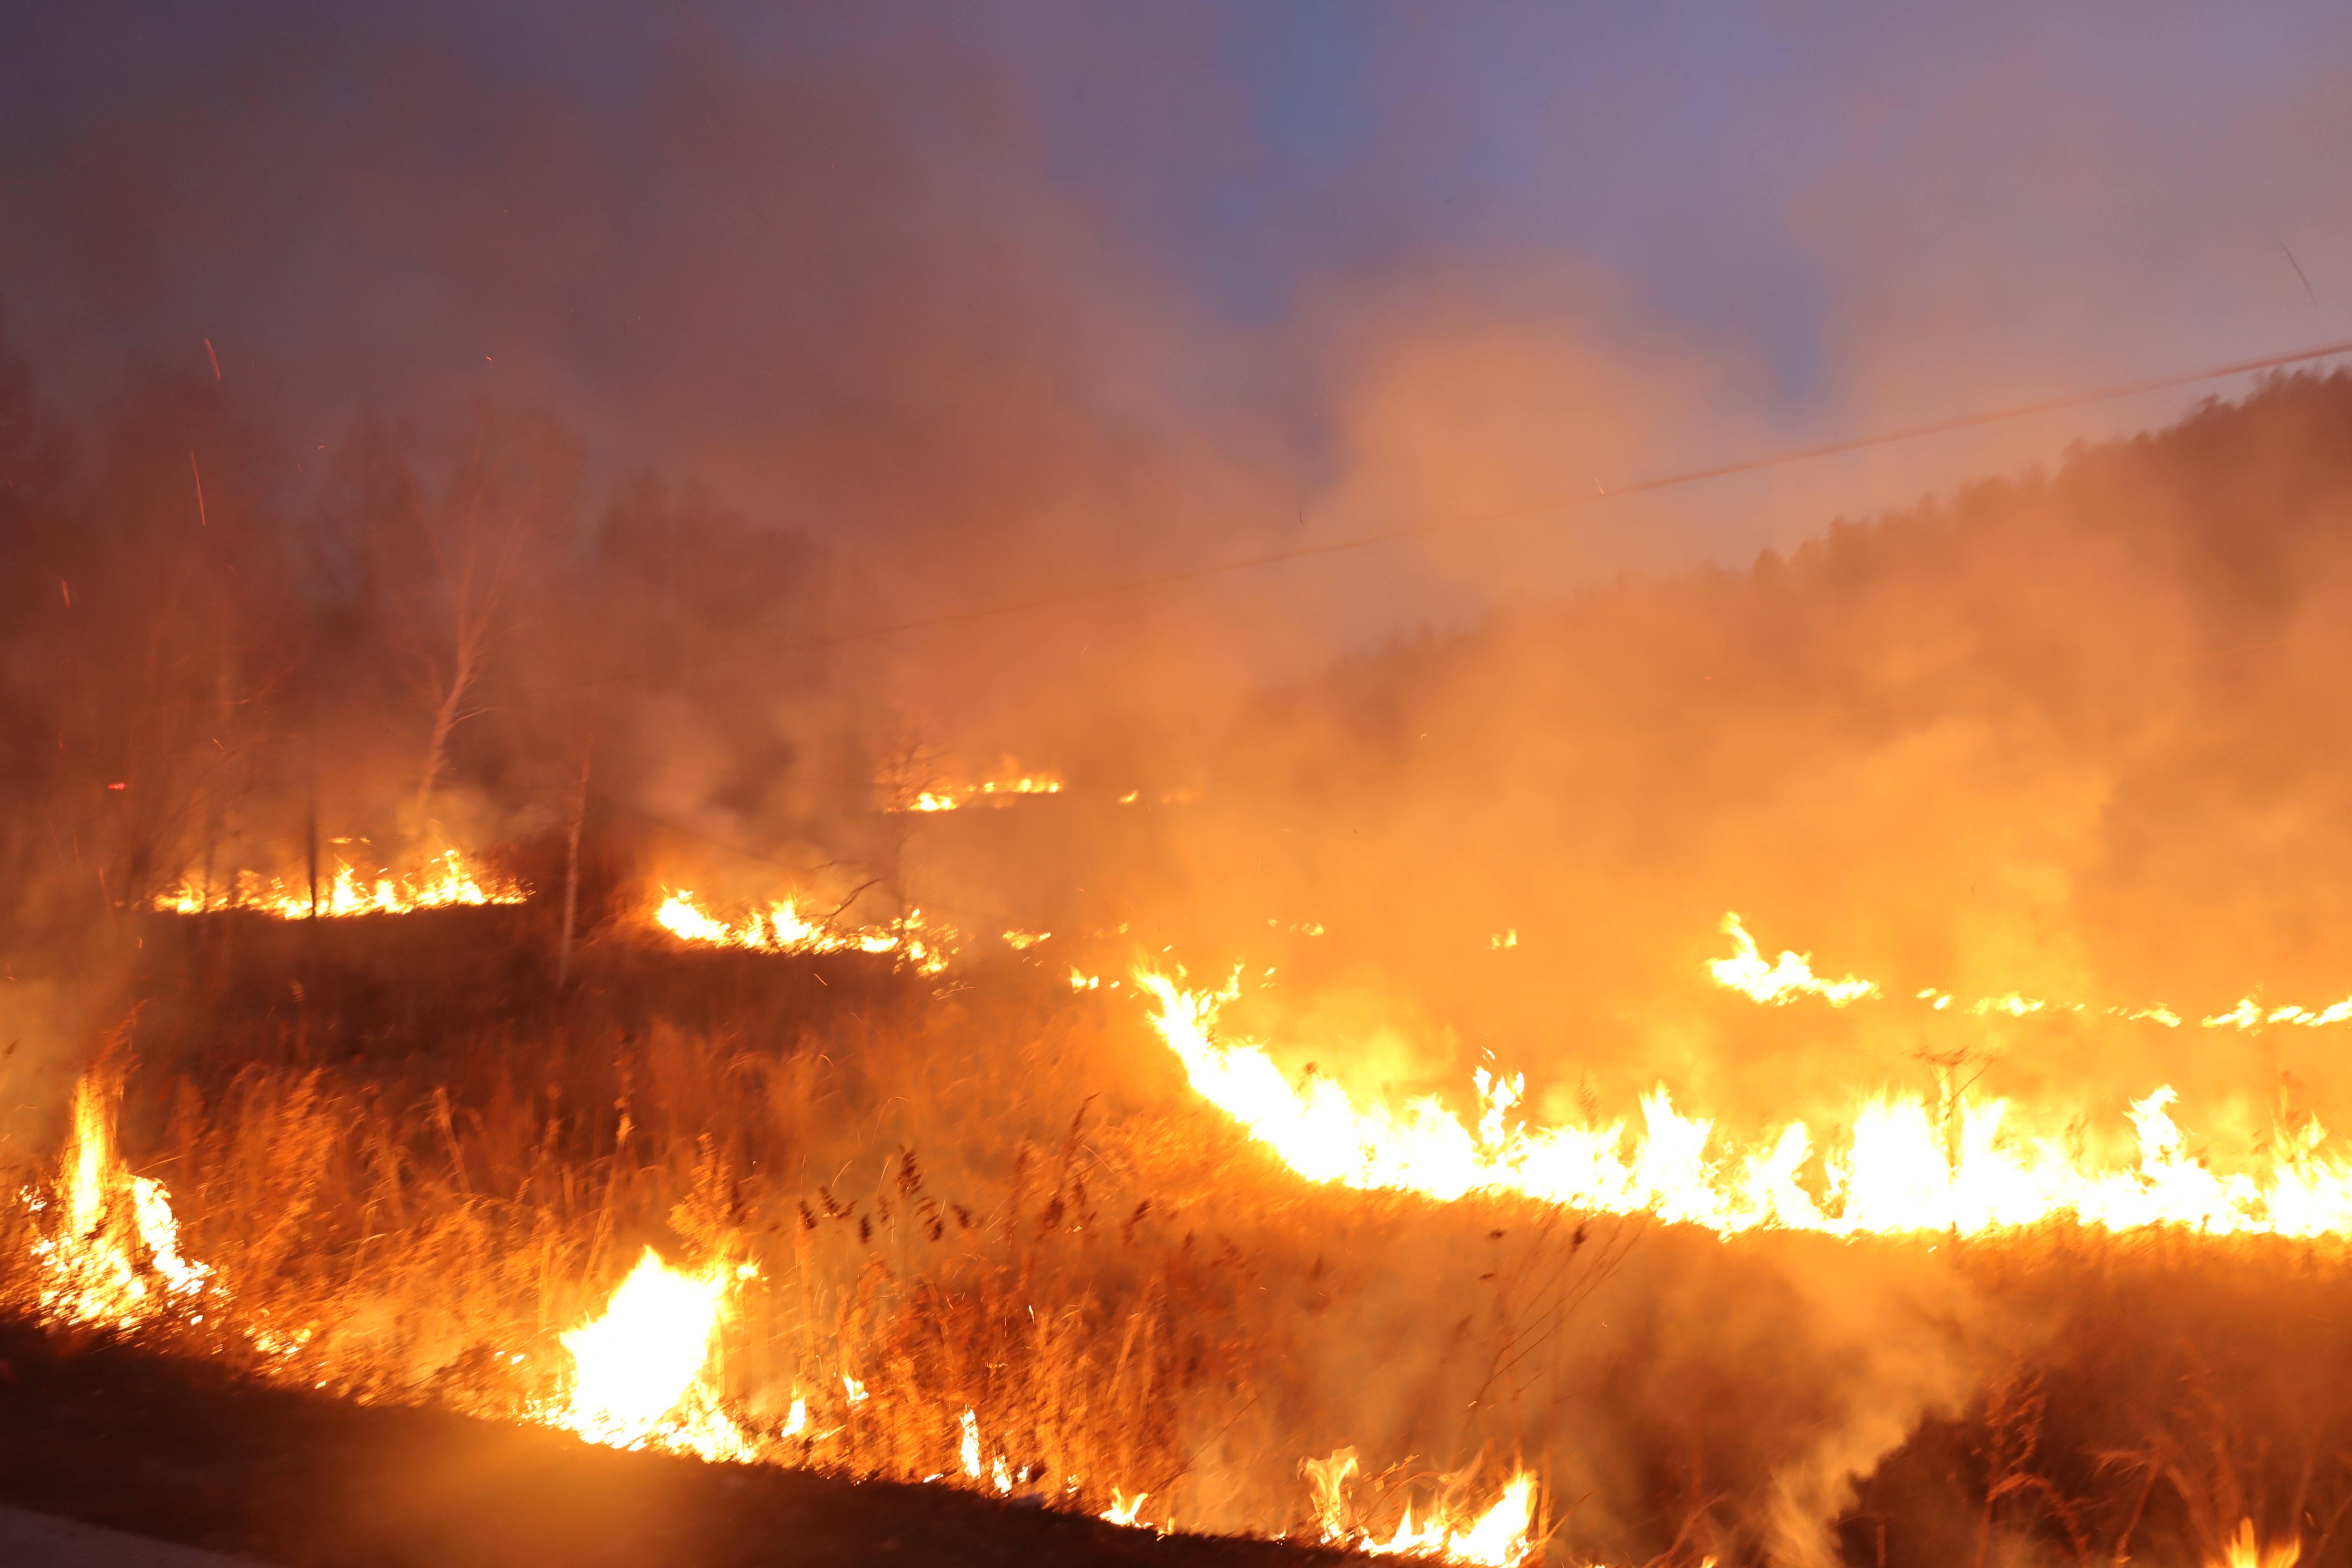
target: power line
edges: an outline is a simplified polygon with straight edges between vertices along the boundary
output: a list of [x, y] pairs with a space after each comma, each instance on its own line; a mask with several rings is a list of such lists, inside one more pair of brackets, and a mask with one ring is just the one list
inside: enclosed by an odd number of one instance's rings
[[[798, 639], [755, 650], [777, 654], [808, 651], [982, 620], [1027, 614], [1277, 565], [1315, 559], [1473, 527], [1487, 526], [1927, 437], [2352, 353], [2352, 339], [2293, 352], [2109, 385], [1983, 412], [1694, 468], [1596, 491], [1519, 507], [1442, 520], [1079, 587], [1061, 593]], [[744, 656], [735, 653], [723, 658], [601, 677], [575, 683], [583, 687], [650, 679], [738, 661]]]

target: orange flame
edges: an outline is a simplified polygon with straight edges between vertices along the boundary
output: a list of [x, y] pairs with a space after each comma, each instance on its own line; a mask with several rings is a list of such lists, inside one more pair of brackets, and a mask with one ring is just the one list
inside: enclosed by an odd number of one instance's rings
[[887, 809], [896, 812], [932, 813], [957, 810], [973, 804], [1003, 805], [1016, 797], [1061, 794], [1066, 786], [1060, 779], [1046, 774], [1022, 774], [1011, 778], [977, 783], [939, 785], [918, 792], [912, 797]]
[[1484, 1568], [1514, 1568], [1532, 1555], [1530, 1536], [1534, 1508], [1534, 1479], [1524, 1471], [1516, 1472], [1495, 1501], [1474, 1519], [1442, 1503], [1431, 1508], [1417, 1523], [1410, 1502], [1392, 1531], [1383, 1537], [1360, 1522], [1349, 1491], [1360, 1464], [1354, 1449], [1343, 1447], [1323, 1460], [1307, 1460], [1302, 1466], [1315, 1498], [1321, 1541], [1370, 1555], [1410, 1555]]
[[1718, 984], [1739, 991], [1761, 1004], [1784, 1005], [1801, 994], [1817, 994], [1836, 1007], [1879, 993], [1874, 983], [1850, 977], [1837, 982], [1814, 977], [1810, 965], [1810, 954], [1783, 951], [1774, 964], [1764, 963], [1754, 939], [1746, 931], [1737, 913], [1726, 913], [1719, 929], [1733, 940], [1736, 950], [1733, 957], [1710, 962], [1709, 969]]
[[[398, 875], [384, 869], [367, 881], [351, 862], [339, 858], [333, 872], [319, 888], [315, 913], [330, 919], [455, 907], [518, 904], [528, 900], [530, 890], [520, 882], [473, 869], [457, 849], [429, 858], [420, 869]], [[308, 879], [267, 877], [241, 871], [224, 886], [192, 877], [156, 897], [152, 907], [162, 912], [194, 914], [235, 909], [254, 910], [289, 920], [310, 918], [314, 909]]]
[[630, 1450], [653, 1446], [713, 1459], [751, 1458], [750, 1439], [719, 1407], [708, 1370], [711, 1346], [724, 1319], [730, 1286], [746, 1271], [717, 1264], [694, 1276], [670, 1268], [649, 1246], [600, 1315], [561, 1336], [575, 1370], [566, 1405], [543, 1415], [548, 1424], [569, 1428], [593, 1443]]
[[[1775, 965], [1766, 965], [1737, 912], [1727, 912], [1719, 927], [1736, 944], [1732, 957], [1709, 962], [1708, 969], [1717, 984], [1748, 995], [1760, 1004], [1784, 1005], [1803, 994], [1820, 994], [1833, 1006], [1885, 995], [1874, 982], [1855, 978], [1826, 983], [1811, 974], [1810, 955], [1783, 951]], [[2294, 1005], [2266, 1006], [2247, 995], [2229, 1010], [2200, 1019], [2202, 1028], [2250, 1032], [2274, 1026], [2326, 1027], [2352, 1021], [2352, 997], [2316, 1009]], [[2092, 1006], [2082, 1001], [2059, 1001], [2011, 992], [1976, 999], [1961, 1009], [1973, 1016], [2022, 1018], [2050, 1012], [2089, 1013]], [[2106, 1005], [2104, 1014], [2128, 1022], [2150, 1022], [2170, 1029], [2182, 1026], [2184, 1017], [2160, 1003], [2138, 1007]], [[1953, 1010], [1958, 1002], [1953, 994], [1929, 986], [1916, 993], [1916, 998], [1937, 1012]]]
[[2255, 1528], [2251, 1519], [2242, 1519], [2238, 1529], [2225, 1546], [2221, 1563], [2216, 1568], [2294, 1568], [2300, 1557], [2301, 1544], [2299, 1538], [2265, 1545], [2258, 1543]]
[[1411, 1100], [1400, 1113], [1383, 1103], [1359, 1105], [1333, 1080], [1317, 1076], [1294, 1086], [1258, 1044], [1216, 1039], [1216, 1015], [1238, 992], [1192, 990], [1146, 967], [1134, 975], [1154, 1009], [1150, 1021], [1184, 1064], [1192, 1085], [1306, 1178], [1361, 1188], [1412, 1191], [1447, 1201], [1475, 1191], [1515, 1193], [1595, 1213], [1644, 1213], [1729, 1234], [1772, 1226], [1844, 1236], [1945, 1230], [1976, 1234], [2063, 1218], [2114, 1231], [2178, 1224], [2217, 1234], [2352, 1235], [2352, 1163], [2321, 1152], [2328, 1135], [2315, 1121], [2279, 1139], [2258, 1168], [2221, 1175], [2193, 1156], [2168, 1110], [2176, 1096], [2163, 1086], [2128, 1107], [2138, 1157], [2127, 1165], [2100, 1168], [2055, 1140], [2011, 1131], [2007, 1100], [1959, 1098], [1939, 1117], [1919, 1095], [1886, 1093], [1866, 1099], [1852, 1112], [1847, 1146], [1819, 1148], [1802, 1121], [1744, 1145], [1717, 1138], [1712, 1121], [1677, 1113], [1663, 1086], [1643, 1100], [1643, 1131], [1630, 1139], [1625, 1125], [1529, 1127], [1514, 1119], [1525, 1079], [1475, 1072], [1479, 1116], [1469, 1126], [1433, 1097]]
[[[741, 1426], [724, 1406], [716, 1361], [717, 1341], [732, 1314], [735, 1285], [757, 1275], [753, 1265], [716, 1262], [695, 1273], [675, 1268], [648, 1247], [598, 1312], [560, 1336], [572, 1373], [562, 1399], [529, 1407], [526, 1418], [617, 1449], [655, 1449], [737, 1463], [775, 1457], [774, 1442], [793, 1436], [812, 1444], [838, 1434], [812, 1431], [807, 1399], [796, 1393], [786, 1422], [767, 1436]], [[210, 1268], [182, 1258], [168, 1194], [160, 1183], [131, 1175], [116, 1147], [113, 1080], [94, 1072], [77, 1084], [70, 1132], [51, 1186], [26, 1198], [44, 1224], [31, 1248], [39, 1277], [38, 1309], [49, 1319], [130, 1327], [168, 1310], [188, 1310], [211, 1291]], [[1360, 1529], [1325, 1536], [1369, 1552], [1417, 1554], [1465, 1564], [1512, 1568], [1527, 1557], [1534, 1483], [1522, 1474], [1475, 1520], [1440, 1510], [1416, 1520], [1411, 1511], [1384, 1537]], [[1004, 1497], [1017, 1482], [1006, 1456], [987, 1454], [975, 1411], [960, 1416], [958, 1457], [964, 1484]], [[1147, 1523], [1140, 1515], [1149, 1494], [1114, 1486], [1103, 1520], [1166, 1532], [1173, 1522]], [[251, 1341], [272, 1358], [296, 1357], [311, 1336], [255, 1330]], [[844, 1373], [845, 1405], [853, 1410], [873, 1399], [864, 1381]]]
[[794, 900], [779, 900], [728, 921], [705, 912], [690, 889], [669, 890], [652, 916], [652, 922], [685, 942], [778, 953], [819, 954], [851, 952], [893, 955], [925, 975], [940, 973], [950, 961], [958, 933], [951, 928], [926, 923], [919, 909], [887, 925], [845, 929], [803, 914]]
[[43, 1313], [71, 1321], [128, 1327], [148, 1319], [169, 1300], [194, 1299], [203, 1291], [211, 1270], [179, 1255], [177, 1225], [166, 1189], [157, 1181], [131, 1175], [116, 1147], [112, 1084], [94, 1071], [77, 1082], [71, 1128], [50, 1193], [26, 1194], [36, 1215], [51, 1220], [51, 1228], [31, 1247], [39, 1277], [38, 1303]]

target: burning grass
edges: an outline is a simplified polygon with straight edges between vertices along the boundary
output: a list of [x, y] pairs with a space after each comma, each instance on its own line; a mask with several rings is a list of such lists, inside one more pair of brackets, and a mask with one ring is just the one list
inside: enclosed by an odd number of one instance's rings
[[[369, 1038], [334, 993], [383, 984], [314, 955], [298, 1005], [222, 976], [209, 1009], [158, 1007], [141, 1026], [147, 1064], [123, 1085], [120, 1158], [104, 1072], [88, 1080], [66, 1156], [16, 1173], [41, 1203], [8, 1211], [15, 1300], [73, 1332], [122, 1332], [284, 1385], [563, 1428], [605, 1443], [952, 1486], [1151, 1526], [1259, 1532], [1511, 1562], [1520, 1508], [1559, 1561], [1904, 1563], [2117, 1557], [2201, 1563], [2299, 1550], [2305, 1563], [2343, 1559], [2352, 1311], [2340, 1240], [2104, 1232], [2057, 1220], [1992, 1235], [1844, 1238], [1769, 1228], [1730, 1237], [1644, 1215], [1582, 1215], [1521, 1193], [1467, 1191], [1454, 1200], [1304, 1182], [1231, 1118], [1194, 1099], [1130, 993], [1080, 992], [1013, 960], [941, 986], [884, 958], [678, 952], [637, 971], [605, 952], [595, 984], [492, 1020], [429, 1011]], [[99, 1278], [139, 1283], [67, 1311], [56, 1260], [86, 1241]], [[481, 911], [431, 916], [478, 951]]]
[[[947, 1480], [1157, 1526], [1244, 1523], [1315, 1534], [1314, 1519], [1264, 1512], [1255, 1474], [1202, 1487], [1197, 1438], [1250, 1425], [1261, 1354], [1250, 1296], [1293, 1258], [1291, 1202], [1235, 1215], [1222, 1167], [1255, 1162], [1198, 1115], [1110, 1126], [1056, 1056], [1096, 1047], [1099, 1018], [975, 1017], [910, 986], [860, 1029], [769, 1050], [661, 1023], [636, 1034], [562, 1028], [537, 1041], [449, 1041], [392, 1069], [322, 1065], [297, 1026], [255, 1060], [187, 1063], [173, 1083], [150, 1077], [131, 1112], [171, 1176], [189, 1256], [205, 1260], [201, 1309], [151, 1322], [132, 1312], [87, 1315], [272, 1379], [371, 1402], [423, 1402], [488, 1417], [558, 1425], [610, 1444], [771, 1460], [857, 1477]], [[941, 1172], [898, 1130], [920, 1126], [949, 1145]], [[1009, 1026], [1026, 1037], [1010, 1051], [974, 1050], [975, 1037]], [[1293, 1453], [1278, 1462], [1276, 1493], [1303, 1494]], [[29, 1247], [43, 1214], [16, 1215]]]

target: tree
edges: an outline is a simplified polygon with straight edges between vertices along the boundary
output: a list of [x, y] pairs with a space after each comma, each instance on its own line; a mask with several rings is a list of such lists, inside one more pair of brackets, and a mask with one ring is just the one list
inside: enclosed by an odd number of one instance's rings
[[412, 434], [364, 418], [345, 446], [341, 510], [352, 542], [353, 592], [376, 630], [387, 638], [422, 721], [421, 754], [403, 828], [420, 844], [432, 832], [434, 799], [451, 772], [453, 742], [463, 726], [487, 710], [486, 682], [536, 574], [552, 571], [548, 557], [574, 490], [579, 462], [575, 441], [561, 424], [544, 411], [516, 411], [484, 400], [455, 435], [429, 447]]

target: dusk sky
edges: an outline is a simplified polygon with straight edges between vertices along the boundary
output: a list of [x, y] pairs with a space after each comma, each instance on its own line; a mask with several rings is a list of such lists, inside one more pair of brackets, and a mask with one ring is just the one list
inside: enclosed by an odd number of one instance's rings
[[[2352, 110], [2341, 89], [2352, 16], [2332, 5], [1348, 5], [705, 6], [683, 17], [625, 6], [82, 6], [21, 16], [0, 72], [0, 310], [48, 397], [77, 407], [145, 369], [202, 370], [205, 337], [245, 405], [329, 443], [358, 406], [416, 415], [479, 392], [551, 404], [583, 430], [598, 472], [656, 466], [782, 525], [874, 540], [999, 537], [1046, 517], [1108, 542], [1089, 564], [1116, 572], [1540, 501], [1685, 466], [2352, 336]], [[2188, 405], [2198, 388], [1693, 492], [1528, 536], [1451, 540], [1433, 557], [1347, 569], [1350, 618], [1475, 607], [1503, 573], [1517, 587], [1707, 555], [1729, 559], [1973, 474], [2050, 457], [2072, 437], [2147, 426]]]

